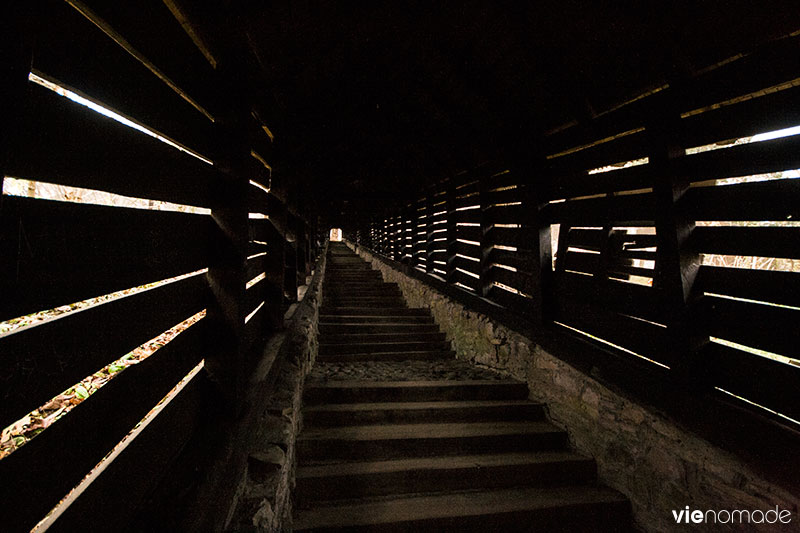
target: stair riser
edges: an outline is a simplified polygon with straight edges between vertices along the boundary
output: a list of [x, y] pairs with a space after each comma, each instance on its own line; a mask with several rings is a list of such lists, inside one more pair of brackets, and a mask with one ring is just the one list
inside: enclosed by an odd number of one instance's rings
[[324, 305], [336, 307], [357, 307], [380, 308], [390, 308], [394, 307], [403, 308], [407, 306], [404, 300], [400, 298], [384, 299], [368, 301], [340, 300], [332, 300], [324, 297], [323, 301]]
[[449, 342], [445, 341], [437, 342], [387, 342], [383, 343], [379, 342], [365, 343], [341, 344], [320, 344], [319, 349], [319, 355], [328, 355], [366, 353], [398, 352], [405, 351], [431, 351], [446, 350], [450, 348]]
[[381, 409], [358, 411], [323, 411], [305, 410], [304, 415], [304, 424], [308, 427], [328, 427], [356, 425], [441, 423], [503, 421], [540, 420], [544, 418], [544, 410], [542, 406], [537, 404], [515, 406], [413, 409]]
[[325, 315], [321, 313], [320, 321], [322, 325], [350, 324], [357, 323], [369, 325], [381, 325], [385, 324], [400, 325], [406, 324], [413, 325], [429, 325], [433, 324], [433, 318], [429, 316], [418, 316], [408, 315], [406, 316], [376, 315], [367, 316], [355, 314]]
[[446, 338], [444, 333], [435, 332], [429, 333], [408, 332], [406, 333], [381, 333], [369, 334], [365, 333], [355, 334], [325, 334], [321, 335], [321, 343], [326, 345], [339, 344], [357, 344], [368, 343], [391, 342], [444, 342]]
[[401, 401], [405, 402], [426, 401], [502, 400], [520, 400], [527, 399], [528, 393], [526, 384], [493, 384], [489, 381], [478, 384], [447, 386], [445, 381], [441, 386], [375, 387], [366, 386], [355, 388], [325, 387], [307, 386], [304, 395], [304, 404], [309, 405], [317, 405], [325, 403], [363, 403]]
[[496, 435], [485, 435], [439, 438], [419, 438], [374, 440], [330, 439], [297, 440], [297, 457], [301, 464], [310, 464], [321, 461], [358, 461], [383, 460], [418, 457], [451, 456], [468, 454], [520, 452], [563, 449], [566, 445], [566, 434], [558, 430], [551, 433], [527, 433]]
[[415, 470], [306, 478], [298, 471], [296, 490], [297, 506], [308, 507], [316, 502], [352, 498], [472, 489], [508, 488], [522, 485], [542, 487], [589, 483], [594, 481], [596, 471], [594, 461], [588, 460], [555, 461], [548, 463], [518, 464], [475, 468], [469, 467]]
[[[312, 531], [321, 532], [343, 531], [360, 533], [364, 532], [403, 533], [418, 531], [448, 531], [469, 532], [473, 531], [500, 532], [504, 531], [527, 532], [567, 532], [571, 533], [626, 532], [636, 531], [630, 527], [631, 516], [629, 504], [625, 502], [613, 503], [604, 502], [598, 503], [590, 502], [559, 507], [500, 513], [490, 513], [473, 516], [468, 515], [469, 510], [465, 510], [465, 516], [431, 518], [369, 525], [349, 524], [345, 527], [317, 527]], [[299, 525], [294, 531], [310, 531]]]
[[435, 352], [394, 352], [382, 353], [348, 354], [322, 355], [317, 356], [316, 361], [320, 363], [332, 363], [378, 361], [391, 361], [395, 362], [408, 361], [427, 361], [434, 360], [451, 359], [455, 358], [455, 352], [451, 351], [437, 351]]
[[425, 324], [351, 324], [320, 324], [320, 335], [337, 334], [364, 333], [372, 334], [381, 333], [398, 333], [396, 334], [406, 333], [410, 334], [435, 333], [439, 332], [438, 326], [434, 324], [429, 325]]
[[320, 311], [320, 315], [342, 315], [355, 316], [359, 315], [368, 316], [429, 316], [430, 311], [428, 309], [408, 308], [403, 307], [393, 308], [371, 308], [349, 307], [322, 307]]

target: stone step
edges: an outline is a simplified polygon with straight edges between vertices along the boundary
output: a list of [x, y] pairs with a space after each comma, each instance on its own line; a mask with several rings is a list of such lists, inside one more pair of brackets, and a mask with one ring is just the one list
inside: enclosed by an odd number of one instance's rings
[[323, 305], [334, 307], [367, 307], [371, 308], [378, 307], [407, 307], [405, 300], [398, 296], [389, 296], [391, 297], [367, 299], [345, 298], [337, 298], [323, 297]]
[[320, 323], [319, 330], [321, 335], [334, 334], [369, 333], [434, 333], [439, 332], [439, 327], [435, 324], [397, 323], [386, 323], [382, 324], [353, 322], [355, 323]]
[[421, 351], [383, 352], [371, 352], [340, 354], [317, 355], [316, 361], [322, 363], [333, 363], [379, 361], [387, 362], [388, 361], [396, 362], [407, 361], [423, 361], [451, 359], [455, 359], [455, 352], [451, 350], [444, 350], [436, 351], [425, 350]]
[[336, 306], [337, 307], [324, 306], [320, 308], [320, 315], [324, 316], [326, 315], [369, 316], [429, 316], [430, 310], [423, 308], [391, 307], [364, 308], [351, 306], [347, 307]]
[[531, 486], [540, 487], [584, 484], [593, 482], [596, 475], [596, 465], [592, 459], [567, 451], [543, 451], [496, 454], [426, 457], [366, 462], [311, 465], [298, 468], [296, 476], [296, 503], [300, 508], [336, 500], [402, 494]]
[[472, 423], [392, 424], [381, 425], [345, 426], [330, 428], [310, 427], [303, 430], [297, 441], [297, 457], [301, 464], [306, 465], [323, 462], [379, 460], [418, 457], [447, 456], [467, 454], [499, 453], [563, 449], [566, 445], [566, 433], [547, 421], [524, 421], [494, 422]]
[[542, 420], [545, 414], [543, 405], [525, 400], [512, 401], [494, 400], [476, 401], [389, 402], [330, 404], [304, 407], [303, 413], [305, 426], [330, 426], [353, 425], [446, 422], [528, 420]]
[[294, 531], [438, 531], [510, 531], [615, 532], [632, 531], [630, 523], [630, 505], [620, 493], [607, 488], [579, 486], [575, 487], [541, 487], [488, 490], [438, 494], [424, 494], [410, 497], [349, 502], [297, 511], [293, 525]]
[[391, 284], [383, 283], [381, 284], [377, 284], [373, 287], [364, 286], [362, 287], [329, 288], [324, 290], [322, 294], [337, 296], [359, 296], [366, 297], [373, 296], [396, 295], [400, 295], [402, 294], [396, 284]]
[[433, 318], [429, 315], [425, 316], [421, 315], [362, 315], [357, 313], [334, 315], [323, 315], [321, 312], [320, 321], [321, 325], [348, 324], [390, 324], [394, 325], [413, 324], [434, 324]]
[[435, 351], [446, 350], [450, 348], [450, 343], [444, 340], [436, 341], [418, 341], [408, 340], [393, 342], [389, 341], [385, 342], [363, 342], [355, 344], [333, 344], [325, 342], [320, 342], [319, 347], [319, 355], [351, 354], [360, 353], [372, 353], [377, 354], [385, 352], [420, 351]]
[[331, 344], [349, 344], [410, 342], [441, 342], [446, 340], [445, 334], [438, 332], [421, 333], [417, 332], [403, 332], [401, 333], [348, 333], [326, 334], [320, 336], [320, 344], [330, 345]]
[[317, 405], [327, 403], [360, 403], [400, 401], [405, 402], [454, 401], [477, 400], [525, 400], [528, 396], [527, 384], [511, 380], [411, 381], [355, 381], [312, 382], [307, 385], [304, 394], [304, 405]]

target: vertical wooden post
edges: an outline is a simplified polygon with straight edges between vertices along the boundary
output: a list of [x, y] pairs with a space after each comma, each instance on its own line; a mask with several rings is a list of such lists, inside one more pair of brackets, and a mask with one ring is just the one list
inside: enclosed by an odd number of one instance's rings
[[665, 93], [663, 103], [651, 116], [646, 126], [650, 143], [649, 166], [654, 177], [653, 187], [657, 250], [657, 257], [654, 279], [654, 289], [662, 293], [668, 319], [667, 325], [672, 343], [670, 352], [674, 354], [673, 370], [692, 384], [700, 384], [702, 372], [694, 356], [705, 339], [695, 337], [688, 310], [693, 286], [700, 265], [699, 256], [688, 248], [688, 240], [695, 225], [683, 198], [689, 187], [688, 177], [679, 170], [679, 162], [686, 155], [682, 140], [677, 89], [672, 87], [669, 93]]
[[436, 228], [434, 224], [434, 219], [433, 215], [435, 211], [434, 206], [434, 190], [431, 186], [426, 192], [426, 200], [425, 204], [426, 220], [425, 228], [426, 232], [426, 251], [425, 255], [426, 259], [426, 272], [429, 274], [433, 273], [433, 269], [434, 265], [433, 260], [433, 255], [435, 247], [435, 243], [434, 240], [435, 236], [434, 232]]
[[246, 102], [235, 80], [242, 79], [230, 64], [220, 64], [220, 79], [228, 84], [220, 90], [220, 109], [216, 116], [219, 151], [215, 160], [215, 167], [221, 171], [222, 177], [216, 190], [212, 192], [212, 215], [215, 225], [209, 248], [209, 268], [207, 276], [213, 297], [207, 308], [208, 351], [205, 360], [205, 367], [227, 405], [235, 412], [240, 409], [246, 383], [245, 372], [244, 306], [245, 298], [245, 267], [249, 230], [247, 206], [248, 181], [246, 171], [250, 156], [247, 134], [247, 121], [250, 117]]
[[487, 297], [491, 288], [490, 273], [490, 256], [492, 249], [492, 241], [490, 233], [491, 229], [490, 208], [490, 199], [488, 191], [489, 187], [489, 177], [482, 171], [479, 180], [480, 223], [481, 230], [480, 249], [480, 277], [479, 286], [477, 291], [480, 296]]
[[446, 200], [447, 220], [447, 244], [446, 265], [445, 269], [446, 273], [445, 279], [448, 284], [454, 283], [455, 266], [457, 238], [456, 206], [455, 201], [456, 197], [455, 190], [456, 183], [452, 178], [446, 182], [446, 192], [445, 196]]
[[530, 251], [526, 255], [529, 261], [522, 270], [531, 274], [521, 291], [531, 295], [530, 311], [534, 335], [542, 331], [542, 327], [552, 319], [552, 252], [551, 231], [546, 209], [549, 202], [544, 158], [537, 156], [526, 156], [525, 160], [519, 164], [515, 170], [521, 191], [522, 212], [520, 245]]

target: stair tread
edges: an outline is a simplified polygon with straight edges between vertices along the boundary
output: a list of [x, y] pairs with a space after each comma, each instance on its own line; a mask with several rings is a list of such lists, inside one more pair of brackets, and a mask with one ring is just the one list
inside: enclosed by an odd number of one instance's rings
[[309, 384], [309, 388], [345, 389], [376, 388], [390, 389], [405, 388], [424, 388], [428, 387], [439, 388], [443, 387], [484, 386], [488, 387], [497, 386], [507, 386], [512, 385], [514, 386], [525, 385], [521, 382], [516, 380], [504, 379], [502, 380], [447, 380], [391, 381], [346, 380], [326, 382], [316, 382]]
[[535, 451], [533, 452], [516, 452], [493, 454], [476, 454], [456, 456], [445, 456], [423, 457], [357, 462], [321, 464], [298, 466], [297, 473], [297, 479], [368, 474], [376, 474], [406, 471], [459, 469], [470, 468], [488, 468], [499, 466], [573, 462], [592, 462], [591, 458], [569, 451]]
[[482, 400], [471, 401], [433, 401], [411, 402], [374, 402], [315, 405], [304, 407], [304, 411], [311, 412], [341, 411], [352, 412], [379, 410], [415, 410], [438, 409], [468, 408], [530, 406], [541, 406], [541, 404], [524, 400]]
[[542, 434], [559, 433], [564, 431], [546, 421], [517, 421], [513, 422], [462, 422], [411, 424], [381, 424], [332, 427], [328, 428], [320, 427], [313, 427], [305, 428], [298, 438], [299, 441], [332, 440], [372, 441], [377, 440], [461, 438], [475, 436], [499, 436], [513, 434]]
[[520, 488], [435, 494], [412, 495], [403, 497], [385, 498], [375, 501], [364, 500], [317, 507], [309, 510], [298, 510], [294, 522], [294, 530], [299, 530], [322, 527], [365, 526], [440, 519], [455, 517], [491, 515], [550, 509], [564, 509], [601, 504], [627, 506], [627, 502], [621, 494], [611, 489], [592, 486], [571, 486], [550, 488]]

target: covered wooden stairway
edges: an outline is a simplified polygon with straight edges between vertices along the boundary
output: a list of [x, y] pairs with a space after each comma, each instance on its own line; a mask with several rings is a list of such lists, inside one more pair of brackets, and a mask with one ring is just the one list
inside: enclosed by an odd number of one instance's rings
[[[336, 361], [340, 375], [327, 380], [323, 370], [306, 383], [303, 413], [305, 427], [298, 439], [298, 461], [294, 531], [627, 531], [630, 525], [629, 503], [617, 492], [596, 485], [594, 461], [569, 451], [565, 432], [547, 422], [542, 405], [529, 401], [526, 384], [509, 379], [461, 379], [395, 380], [409, 360], [441, 359], [460, 367], [427, 310], [407, 308], [395, 285], [381, 282], [380, 274], [343, 244], [330, 244], [320, 319], [321, 336], [317, 366]], [[360, 378], [347, 378], [345, 365], [366, 361], [387, 361], [399, 368]]]

